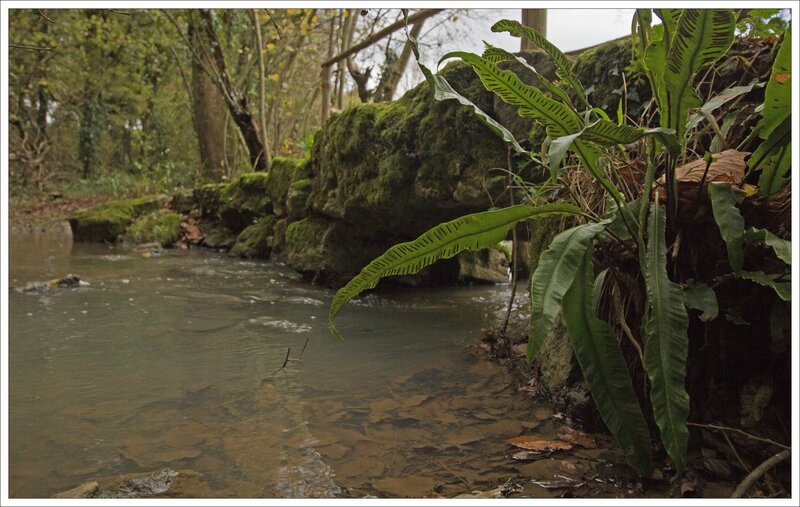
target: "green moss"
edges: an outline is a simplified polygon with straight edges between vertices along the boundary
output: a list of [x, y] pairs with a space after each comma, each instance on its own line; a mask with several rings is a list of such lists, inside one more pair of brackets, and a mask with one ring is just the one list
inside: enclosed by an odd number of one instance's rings
[[273, 233], [276, 221], [275, 215], [270, 215], [259, 220], [254, 224], [249, 226], [242, 231], [237, 238], [236, 242], [230, 251], [230, 255], [248, 258], [268, 258], [270, 254]]
[[286, 199], [287, 216], [291, 220], [299, 220], [309, 215], [310, 199], [313, 184], [311, 179], [301, 179], [293, 182], [289, 188]]
[[310, 178], [310, 171], [309, 164], [307, 159], [301, 160], [285, 158], [286, 157], [275, 157], [269, 172], [267, 184], [267, 190], [273, 202], [273, 208], [276, 215], [281, 216], [286, 216], [286, 201], [288, 192], [292, 182], [298, 179], [306, 178]]
[[268, 173], [264, 172], [243, 173], [221, 190], [221, 202], [218, 214], [223, 224], [233, 231], [239, 232], [259, 218], [272, 213], [272, 201], [268, 192]]
[[326, 264], [326, 258], [324, 244], [325, 236], [328, 229], [328, 222], [322, 219], [308, 218], [290, 223], [286, 229], [285, 239], [288, 261], [293, 268], [301, 272], [313, 272], [321, 270]]
[[[429, 86], [424, 82], [391, 104], [364, 104], [349, 108], [331, 119], [316, 138], [311, 157], [315, 178], [311, 196], [311, 209], [334, 219], [340, 219], [366, 230], [407, 239], [443, 220], [452, 219], [461, 214], [488, 208], [491, 203], [484, 180], [486, 173], [491, 167], [505, 167], [506, 147], [487, 127], [476, 118], [473, 111], [453, 101], [436, 101]], [[484, 89], [470, 67], [464, 64], [451, 64], [442, 72], [453, 85], [489, 114], [493, 112], [493, 95]]]
[[[604, 44], [586, 51], [579, 55], [573, 70], [587, 92], [589, 102], [594, 106], [602, 108], [606, 113], [615, 119], [620, 100], [627, 89], [627, 114], [633, 118], [638, 118], [641, 114], [652, 96], [651, 90], [644, 74], [631, 67], [631, 40], [625, 40]], [[623, 74], [626, 75], [623, 83]]]
[[155, 242], [164, 247], [171, 247], [180, 236], [181, 232], [181, 215], [172, 211], [166, 210], [159, 210], [143, 216], [134, 221], [126, 233], [126, 238], [135, 243], [148, 243]]
[[177, 192], [172, 196], [171, 207], [172, 210], [180, 213], [188, 214], [197, 207], [197, 203], [194, 197], [194, 192], [190, 190], [182, 190]]
[[193, 190], [193, 200], [199, 208], [202, 216], [217, 216], [219, 210], [222, 204], [223, 198], [223, 192], [227, 186], [226, 184], [215, 184], [207, 184]]
[[68, 219], [75, 239], [81, 241], [102, 241], [113, 242], [123, 235], [128, 227], [137, 217], [165, 206], [169, 199], [167, 196], [156, 195], [138, 198], [112, 201], [89, 209], [76, 212]]

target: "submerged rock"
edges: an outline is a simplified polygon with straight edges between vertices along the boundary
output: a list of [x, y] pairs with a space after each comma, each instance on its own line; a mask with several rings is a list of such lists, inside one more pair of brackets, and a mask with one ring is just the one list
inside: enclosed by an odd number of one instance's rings
[[77, 212], [68, 218], [74, 239], [80, 241], [113, 242], [123, 235], [127, 229], [136, 218], [165, 206], [169, 200], [168, 196], [160, 195], [131, 199], [117, 200]]
[[123, 477], [111, 484], [100, 489], [94, 496], [96, 498], [147, 498], [165, 494], [170, 489], [173, 479], [180, 474], [172, 469], [164, 469], [159, 472], [145, 475], [138, 475]]
[[76, 288], [90, 285], [89, 283], [82, 280], [77, 275], [69, 274], [62, 278], [58, 278], [42, 282], [33, 282], [16, 289], [17, 291], [24, 292], [28, 292], [60, 288]]

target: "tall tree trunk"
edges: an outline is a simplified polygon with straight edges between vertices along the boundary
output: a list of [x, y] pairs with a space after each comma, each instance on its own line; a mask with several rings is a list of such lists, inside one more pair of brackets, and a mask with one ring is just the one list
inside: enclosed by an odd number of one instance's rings
[[[224, 172], [225, 161], [223, 144], [222, 140], [225, 135], [225, 128], [226, 106], [222, 96], [212, 80], [199, 61], [193, 57], [191, 73], [192, 104], [201, 162], [204, 176], [207, 180], [219, 181]], [[193, 44], [201, 45], [200, 32], [190, 18], [189, 25], [189, 38]]]
[[[522, 9], [521, 19], [521, 23], [532, 28], [544, 36], [547, 37], [547, 9]], [[521, 50], [523, 51], [535, 49], [531, 42], [525, 37], [521, 37]]]
[[271, 166], [272, 157], [270, 150], [267, 132], [267, 116], [265, 104], [266, 99], [265, 94], [265, 82], [266, 78], [265, 73], [264, 50], [261, 31], [259, 18], [257, 10], [251, 10], [253, 20], [259, 70], [259, 119], [261, 126], [261, 135], [262, 139], [264, 160], [267, 167]]
[[214, 23], [212, 10], [206, 9], [201, 9], [200, 14], [205, 23], [205, 33], [208, 39], [216, 71], [215, 80], [223, 94], [231, 116], [241, 133], [249, 152], [251, 167], [256, 171], [263, 171], [267, 169], [264, 153], [264, 147], [261, 140], [260, 129], [255, 116], [251, 110], [247, 101], [246, 95], [239, 90], [233, 85]]
[[[396, 92], [398, 86], [412, 53], [412, 47], [409, 41], [406, 42], [398, 60], [396, 60], [387, 73], [383, 75], [375, 93], [375, 101], [380, 102], [388, 102], [392, 100]], [[414, 39], [418, 39], [426, 19], [422, 19], [411, 27], [410, 34]]]

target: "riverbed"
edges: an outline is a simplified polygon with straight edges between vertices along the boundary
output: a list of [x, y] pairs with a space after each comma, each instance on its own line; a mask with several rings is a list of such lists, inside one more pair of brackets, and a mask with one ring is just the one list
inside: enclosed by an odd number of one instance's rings
[[[193, 497], [447, 497], [495, 488], [515, 476], [554, 478], [564, 468], [578, 478], [582, 470], [549, 455], [533, 461], [516, 461], [506, 440], [526, 433], [551, 437], [560, 424], [549, 409], [518, 390], [503, 367], [470, 353], [468, 346], [479, 341], [481, 328], [499, 322], [511, 290], [505, 285], [420, 289], [397, 288], [369, 294], [344, 308], [338, 322], [346, 341], [338, 341], [327, 332], [326, 312], [334, 291], [304, 283], [296, 272], [276, 262], [240, 260], [206, 250], [170, 250], [157, 254], [104, 244], [73, 243], [69, 234], [31, 233], [10, 236], [10, 287], [75, 274], [90, 285], [78, 288], [9, 292], [10, 446], [9, 486], [12, 497], [46, 497], [90, 480], [109, 481], [121, 475], [174, 469], [185, 478], [172, 494]], [[599, 454], [583, 451], [589, 461], [600, 463]], [[539, 488], [538, 496], [550, 496], [549, 489]]]

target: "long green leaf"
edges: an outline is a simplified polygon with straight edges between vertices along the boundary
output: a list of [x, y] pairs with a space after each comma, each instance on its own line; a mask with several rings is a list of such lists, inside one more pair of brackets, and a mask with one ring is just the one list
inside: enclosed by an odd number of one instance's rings
[[791, 115], [787, 115], [779, 125], [773, 129], [748, 160], [748, 168], [761, 171], [758, 184], [761, 195], [769, 195], [781, 189], [785, 183], [785, 175], [791, 165]]
[[515, 152], [532, 157], [531, 153], [522, 147], [511, 132], [498, 122], [482, 110], [475, 104], [452, 88], [452, 87], [446, 79], [438, 75], [433, 75], [432, 78], [434, 83], [435, 99], [440, 101], [449, 100], [455, 100], [464, 105], [471, 107], [480, 120], [485, 124], [497, 135], [512, 146]]
[[743, 246], [744, 220], [737, 206], [743, 199], [742, 195], [734, 191], [729, 183], [719, 182], [712, 182], [708, 187], [708, 192], [712, 205], [713, 214], [727, 248], [728, 256], [731, 267], [735, 273], [740, 273], [743, 267], [744, 255]]
[[572, 215], [581, 213], [580, 209], [568, 204], [555, 203], [538, 206], [522, 204], [506, 208], [468, 215], [441, 224], [427, 231], [413, 241], [397, 244], [363, 268], [361, 272], [336, 293], [329, 308], [328, 320], [331, 333], [340, 338], [342, 337], [334, 327], [335, 316], [345, 304], [363, 291], [375, 287], [381, 278], [394, 275], [413, 274], [440, 259], [449, 258], [465, 250], [478, 250], [495, 244], [504, 239], [511, 227], [520, 220], [557, 215]]
[[594, 401], [604, 422], [625, 455], [628, 462], [640, 475], [648, 475], [651, 469], [651, 441], [649, 431], [633, 388], [626, 363], [610, 324], [596, 317], [593, 296], [592, 250], [587, 248], [573, 282], [563, 299], [563, 315], [576, 357], [580, 365]]
[[686, 454], [688, 439], [687, 421], [689, 413], [689, 398], [685, 386], [686, 365], [688, 354], [688, 319], [681, 287], [668, 278], [666, 266], [667, 260], [665, 237], [665, 215], [663, 209], [655, 202], [649, 212], [646, 260], [643, 268], [650, 309], [650, 315], [645, 325], [646, 339], [644, 355], [645, 368], [651, 381], [651, 398], [655, 419], [661, 433], [661, 438], [666, 450], [675, 463], [679, 478], [686, 466]]
[[687, 122], [686, 129], [689, 130], [696, 126], [705, 118], [705, 114], [709, 114], [728, 102], [742, 95], [750, 92], [755, 88], [760, 88], [765, 85], [760, 82], [754, 81], [748, 85], [730, 87], [722, 91], [707, 101], [700, 107], [698, 112], [693, 115]]
[[555, 97], [559, 97], [566, 105], [571, 102], [569, 97], [566, 92], [543, 76], [531, 65], [523, 58], [509, 52], [504, 49], [492, 46], [484, 41], [486, 47], [481, 57], [493, 63], [498, 63], [504, 61], [515, 61], [531, 72], [539, 84], [541, 89], [549, 92]]
[[580, 131], [582, 125], [577, 115], [567, 106], [544, 95], [539, 88], [522, 83], [514, 72], [500, 69], [497, 65], [472, 53], [460, 51], [456, 51], [445, 54], [440, 61], [451, 58], [459, 58], [471, 65], [480, 78], [486, 89], [495, 93], [507, 103], [526, 109], [526, 114], [520, 111], [521, 115], [536, 119], [544, 124], [550, 137], [557, 137]]
[[743, 238], [746, 243], [756, 243], [771, 247], [779, 259], [788, 265], [791, 265], [792, 247], [791, 241], [782, 239], [765, 229], [760, 229], [751, 227], [744, 231]]
[[791, 52], [792, 28], [790, 23], [785, 32], [784, 37], [775, 59], [765, 93], [765, 99], [762, 119], [757, 126], [760, 136], [765, 140], [776, 129], [791, 112], [792, 64]]
[[517, 37], [525, 37], [527, 38], [552, 58], [556, 66], [556, 74], [562, 80], [577, 94], [583, 104], [588, 106], [585, 91], [579, 80], [572, 70], [572, 64], [566, 56], [554, 45], [550, 42], [542, 35], [531, 28], [523, 25], [517, 21], [505, 19], [497, 22], [491, 28], [493, 32], [507, 32], [511, 35]]
[[763, 286], [772, 288], [779, 297], [784, 301], [791, 301], [791, 281], [779, 281], [777, 275], [769, 275], [761, 271], [742, 271], [740, 274], [741, 278], [748, 280]]
[[[674, 156], [678, 156], [681, 151], [674, 130], [661, 127], [648, 129], [626, 125], [619, 125], [604, 119], [600, 119], [588, 125], [576, 135], [563, 137], [570, 138], [569, 143], [579, 138], [588, 140], [601, 145], [608, 145], [629, 144], [648, 136], [657, 138], [668, 150]], [[562, 147], [565, 151], [569, 145]], [[553, 150], [552, 144], [550, 150]]]
[[686, 117], [690, 108], [700, 106], [702, 102], [694, 90], [694, 79], [700, 70], [714, 62], [726, 53], [733, 41], [735, 25], [735, 17], [732, 10], [686, 9], [681, 14], [677, 24], [675, 35], [669, 46], [664, 77], [667, 95], [666, 108], [662, 109], [662, 127], [675, 128], [678, 139], [683, 143], [686, 125]]
[[609, 221], [580, 225], [562, 232], [555, 237], [540, 258], [538, 265], [531, 278], [531, 313], [527, 357], [530, 362], [538, 353], [561, 307], [561, 303], [564, 295], [571, 285], [580, 265], [583, 254], [592, 244], [593, 239], [606, 227]]

